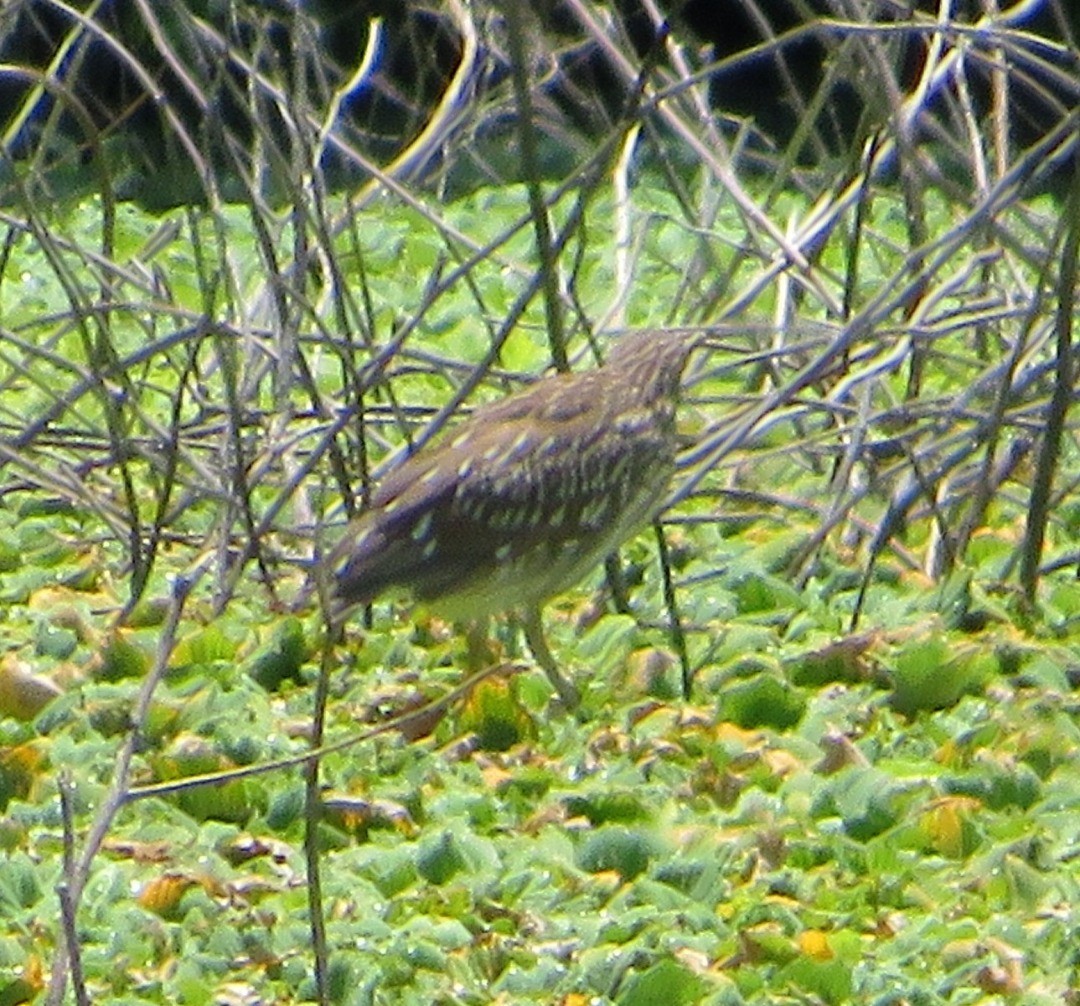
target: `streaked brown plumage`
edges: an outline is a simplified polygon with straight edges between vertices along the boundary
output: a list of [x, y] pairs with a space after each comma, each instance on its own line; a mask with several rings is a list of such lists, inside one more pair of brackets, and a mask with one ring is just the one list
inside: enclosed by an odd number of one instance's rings
[[481, 407], [437, 444], [420, 450], [383, 480], [366, 510], [351, 526], [330, 558], [341, 611], [369, 602], [389, 587], [404, 587], [434, 611], [453, 620], [474, 620], [512, 609], [520, 611], [530, 648], [567, 705], [577, 702], [576, 690], [561, 676], [543, 637], [539, 610], [548, 599], [570, 587], [655, 514], [673, 475], [677, 445], [674, 412], [683, 369], [696, 340], [682, 333], [641, 333], [621, 339], [603, 368], [579, 373], [550, 375], [504, 400]]

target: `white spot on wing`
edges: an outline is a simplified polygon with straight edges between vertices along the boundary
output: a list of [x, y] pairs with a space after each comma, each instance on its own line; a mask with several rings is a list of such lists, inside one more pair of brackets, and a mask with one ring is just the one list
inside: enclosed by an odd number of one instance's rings
[[432, 522], [432, 515], [429, 511], [421, 517], [414, 525], [410, 533], [411, 538], [417, 542], [427, 538], [431, 530]]

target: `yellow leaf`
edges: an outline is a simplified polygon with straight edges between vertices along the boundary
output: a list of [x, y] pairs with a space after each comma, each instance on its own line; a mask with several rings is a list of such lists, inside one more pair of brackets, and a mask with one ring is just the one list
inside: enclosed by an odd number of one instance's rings
[[62, 694], [62, 690], [50, 679], [33, 674], [25, 664], [9, 652], [0, 661], [0, 714], [24, 721], [32, 720], [48, 703]]
[[803, 931], [798, 938], [798, 944], [801, 951], [807, 956], [820, 961], [832, 960], [835, 955], [829, 944], [826, 933], [820, 930], [811, 929]]
[[949, 797], [938, 801], [925, 812], [920, 821], [920, 827], [927, 843], [934, 851], [946, 857], [956, 859], [963, 858], [969, 851], [968, 844], [971, 839], [972, 819], [974, 812], [980, 805], [978, 800], [968, 797]]
[[189, 876], [173, 873], [168, 873], [148, 883], [143, 889], [138, 899], [140, 905], [160, 916], [166, 917], [175, 912], [182, 895], [197, 882]]

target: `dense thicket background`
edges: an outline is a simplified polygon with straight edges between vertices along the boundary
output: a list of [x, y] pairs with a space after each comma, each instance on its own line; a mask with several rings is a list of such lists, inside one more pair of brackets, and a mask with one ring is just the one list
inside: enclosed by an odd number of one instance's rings
[[[454, 1003], [1061, 1002], [1077, 998], [1077, 617], [1080, 607], [1073, 323], [1080, 223], [1080, 13], [1066, 0], [1014, 4], [742, 0], [401, 4], [9, 0], [0, 11], [0, 769], [1, 1001]], [[510, 624], [495, 631], [506, 666], [462, 684], [461, 642], [449, 626], [388, 598], [335, 641], [326, 632], [319, 558], [380, 476], [478, 402], [502, 396], [549, 366], [594, 366], [622, 332], [637, 328], [698, 328], [713, 338], [692, 364], [682, 416], [687, 444], [658, 539], [644, 534], [609, 568], [548, 609], [557, 655], [586, 693], [581, 717], [555, 716]], [[679, 694], [682, 663], [694, 674], [690, 700]]]

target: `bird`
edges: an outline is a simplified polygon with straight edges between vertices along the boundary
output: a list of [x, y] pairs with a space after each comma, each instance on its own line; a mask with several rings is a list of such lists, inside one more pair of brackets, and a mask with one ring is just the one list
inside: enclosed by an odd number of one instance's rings
[[579, 690], [561, 673], [543, 632], [542, 609], [547, 601], [571, 587], [657, 514], [674, 474], [679, 444], [675, 416], [685, 365], [698, 340], [684, 330], [642, 331], [618, 337], [605, 365], [584, 371], [553, 373], [500, 400], [483, 405], [437, 441], [419, 448], [384, 478], [328, 556], [336, 617], [342, 618], [391, 589], [405, 588], [431, 612], [454, 622], [478, 624], [497, 613], [516, 612], [531, 652], [566, 708], [579, 705]]

